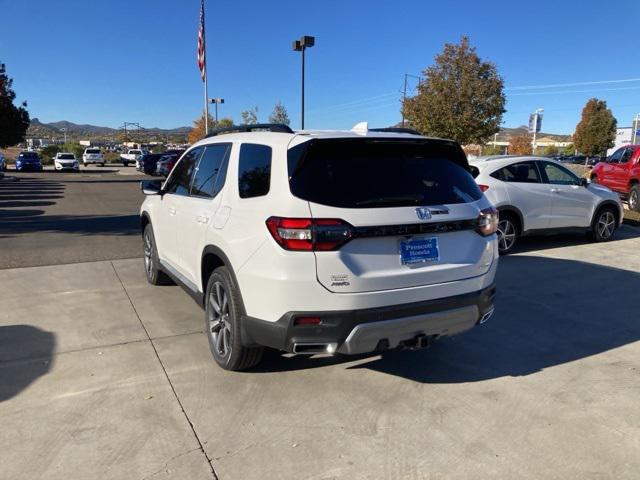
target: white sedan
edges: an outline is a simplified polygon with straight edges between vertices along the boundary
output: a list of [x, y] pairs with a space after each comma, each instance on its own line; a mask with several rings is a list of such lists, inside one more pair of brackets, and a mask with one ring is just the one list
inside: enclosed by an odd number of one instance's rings
[[606, 241], [611, 239], [623, 219], [623, 208], [618, 194], [603, 186], [588, 183], [586, 179], [582, 179], [558, 162], [542, 157], [520, 156], [497, 156], [495, 157], [481, 157], [470, 161], [470, 168], [480, 188], [488, 199], [499, 210], [500, 216], [498, 231], [499, 249], [501, 253], [507, 253], [513, 250], [519, 237], [527, 234], [579, 229], [590, 232], [593, 241]]
[[74, 154], [72, 153], [57, 153], [54, 159], [54, 167], [56, 171], [69, 170], [75, 171], [79, 171], [79, 164]]

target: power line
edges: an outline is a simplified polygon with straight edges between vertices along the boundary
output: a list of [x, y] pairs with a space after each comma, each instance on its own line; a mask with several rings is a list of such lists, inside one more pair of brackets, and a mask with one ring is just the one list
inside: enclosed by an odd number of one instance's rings
[[634, 78], [630, 79], [604, 80], [598, 81], [580, 82], [557, 84], [552, 84], [532, 85], [526, 86], [506, 87], [505, 90], [531, 90], [536, 89], [555, 88], [568, 87], [581, 86], [594, 85], [607, 84], [618, 83], [639, 82], [640, 78]]
[[536, 92], [518, 93], [507, 95], [511, 97], [516, 96], [524, 96], [547, 95], [569, 94], [572, 93], [591, 93], [596, 92], [619, 91], [636, 90], [640, 89], [640, 85], [636, 86], [628, 87], [597, 89], [575, 90], [568, 90], [549, 92]]

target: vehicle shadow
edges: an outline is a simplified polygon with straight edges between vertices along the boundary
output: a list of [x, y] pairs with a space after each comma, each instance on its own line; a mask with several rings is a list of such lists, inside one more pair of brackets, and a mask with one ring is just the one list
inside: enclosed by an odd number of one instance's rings
[[[566, 233], [543, 235], [538, 235], [526, 236], [519, 239], [518, 243], [514, 249], [514, 253], [520, 253], [580, 245], [585, 245], [594, 243], [585, 232], [572, 232]], [[617, 230], [614, 237], [609, 243], [640, 237], [640, 230], [633, 225], [626, 222]]]
[[29, 325], [9, 325], [0, 327], [0, 403], [17, 395], [40, 377], [48, 373], [52, 366], [56, 343], [55, 334]]
[[529, 375], [542, 370], [602, 353], [640, 340], [640, 324], [637, 312], [638, 291], [640, 287], [640, 273], [578, 261], [519, 255], [502, 258], [497, 280], [496, 314], [485, 324], [459, 336], [440, 339], [430, 349], [414, 351], [393, 350], [382, 354], [359, 357], [334, 357], [312, 358], [270, 354], [253, 372], [266, 372], [316, 368], [349, 362], [347, 369], [369, 369], [423, 383], [460, 383], [481, 381], [503, 377]]
[[21, 218], [5, 220], [0, 224], [0, 237], [33, 232], [49, 232], [70, 233], [84, 235], [140, 235], [140, 217], [136, 215], [114, 215], [110, 216], [100, 215], [46, 215], [35, 222], [25, 221]]

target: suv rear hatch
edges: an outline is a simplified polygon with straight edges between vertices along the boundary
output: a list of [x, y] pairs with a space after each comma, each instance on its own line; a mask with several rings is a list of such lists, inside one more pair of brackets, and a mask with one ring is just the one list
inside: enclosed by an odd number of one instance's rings
[[291, 148], [289, 154], [290, 189], [294, 196], [308, 201], [313, 222], [331, 219], [328, 224], [347, 241], [332, 251], [315, 251], [318, 282], [331, 291], [343, 293], [366, 292], [404, 288], [449, 282], [475, 277], [486, 273], [491, 265], [493, 254], [491, 239], [477, 232], [482, 194], [468, 171], [468, 165], [463, 151], [456, 142], [426, 139], [348, 138], [344, 139], [314, 139]]

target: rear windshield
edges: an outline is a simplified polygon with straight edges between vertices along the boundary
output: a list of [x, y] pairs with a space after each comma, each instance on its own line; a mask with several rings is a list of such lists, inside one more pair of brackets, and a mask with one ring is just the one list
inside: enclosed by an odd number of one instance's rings
[[99, 154], [100, 152], [100, 150], [98, 149], [87, 149], [86, 152], [88, 154]]
[[129, 154], [140, 154], [143, 152], [140, 150], [131, 150], [130, 149]]
[[456, 145], [443, 142], [425, 141], [388, 141], [368, 139], [333, 139], [329, 140], [314, 140], [289, 149], [288, 162], [291, 192], [296, 196], [308, 201], [325, 205], [344, 208], [373, 208], [466, 203], [480, 199], [482, 194], [472, 177], [466, 169], [467, 164], [462, 150]]
[[33, 159], [37, 159], [38, 157], [37, 153], [33, 152], [23, 152], [19, 154], [20, 159], [21, 158]]
[[75, 158], [73, 154], [61, 154], [57, 157], [60, 159], [73, 159]]

